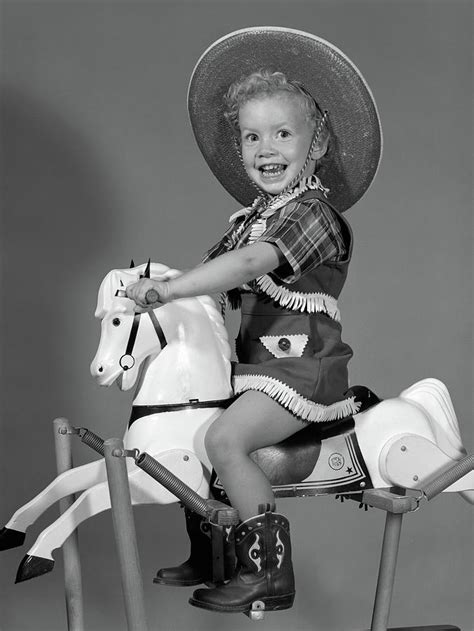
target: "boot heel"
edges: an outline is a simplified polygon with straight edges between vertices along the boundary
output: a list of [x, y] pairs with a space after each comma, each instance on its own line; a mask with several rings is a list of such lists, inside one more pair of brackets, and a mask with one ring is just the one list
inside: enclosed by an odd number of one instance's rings
[[260, 599], [265, 605], [265, 611], [273, 611], [287, 609], [291, 608], [293, 606], [295, 595], [295, 593], [285, 595], [272, 597], [264, 597]]

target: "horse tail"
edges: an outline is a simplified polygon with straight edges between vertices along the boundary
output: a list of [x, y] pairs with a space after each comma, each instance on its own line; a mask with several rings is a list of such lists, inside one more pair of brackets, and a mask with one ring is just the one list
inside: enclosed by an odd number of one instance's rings
[[438, 380], [433, 378], [429, 378], [420, 381], [403, 391], [400, 396], [416, 404], [428, 414], [436, 439], [440, 448], [453, 458], [457, 459], [466, 452], [462, 444], [459, 427], [454, 408], [449, 393], [445, 384]]

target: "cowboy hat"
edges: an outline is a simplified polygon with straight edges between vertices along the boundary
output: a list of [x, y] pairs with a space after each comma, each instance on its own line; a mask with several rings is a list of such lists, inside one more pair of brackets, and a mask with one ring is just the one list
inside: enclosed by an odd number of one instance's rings
[[244, 206], [250, 205], [256, 196], [255, 188], [245, 170], [235, 144], [233, 131], [224, 116], [224, 97], [231, 83], [263, 68], [283, 72], [289, 80], [301, 82], [307, 91], [312, 95], [321, 111], [328, 111], [328, 125], [331, 131], [331, 144], [328, 154], [322, 162], [317, 173], [323, 184], [330, 189], [328, 200], [341, 212], [353, 206], [367, 190], [375, 176], [382, 152], [382, 132], [376, 105], [370, 89], [360, 72], [347, 56], [330, 43], [312, 34], [285, 27], [260, 26], [237, 30], [217, 40], [200, 57], [191, 76], [188, 92], [188, 109], [192, 126], [199, 148], [213, 173], [230, 194]]

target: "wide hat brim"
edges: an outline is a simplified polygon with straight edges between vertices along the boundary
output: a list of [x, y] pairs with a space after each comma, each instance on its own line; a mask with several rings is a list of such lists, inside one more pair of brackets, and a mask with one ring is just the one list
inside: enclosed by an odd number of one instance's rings
[[382, 149], [382, 131], [376, 105], [370, 89], [357, 67], [338, 49], [327, 41], [308, 33], [284, 27], [263, 26], [243, 29], [231, 33], [214, 42], [198, 60], [191, 77], [188, 93], [188, 109], [192, 127], [200, 150], [213, 173], [229, 193], [244, 206], [250, 205], [258, 193], [247, 175], [235, 146], [233, 130], [224, 117], [223, 97], [231, 83], [253, 72], [263, 69], [284, 72], [288, 79], [300, 81], [314, 98], [321, 109], [329, 111], [329, 123], [333, 139], [330, 151], [318, 170], [318, 175], [324, 186], [330, 189], [328, 199], [341, 213], [353, 206], [367, 190], [374, 178], [380, 161]]

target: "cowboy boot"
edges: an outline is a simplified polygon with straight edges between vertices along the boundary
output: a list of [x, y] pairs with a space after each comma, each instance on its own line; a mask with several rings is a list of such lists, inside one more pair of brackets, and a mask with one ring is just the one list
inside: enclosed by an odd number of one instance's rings
[[[179, 566], [159, 569], [153, 583], [177, 586], [191, 586], [206, 583], [216, 582], [213, 573], [213, 555], [211, 534], [212, 527], [208, 520], [185, 506], [186, 529], [190, 540], [191, 549], [189, 558]], [[223, 581], [231, 575], [235, 566], [235, 559], [233, 539], [233, 532], [228, 527], [223, 534], [224, 572]]]
[[246, 612], [250, 610], [254, 601], [262, 601], [265, 605], [265, 610], [275, 610], [291, 608], [295, 593], [294, 578], [291, 557], [291, 546], [288, 520], [283, 516], [259, 506], [262, 513], [243, 522], [235, 530], [236, 553], [238, 563], [236, 572], [228, 583], [212, 589], [197, 589], [189, 601], [194, 606], [222, 612]]

